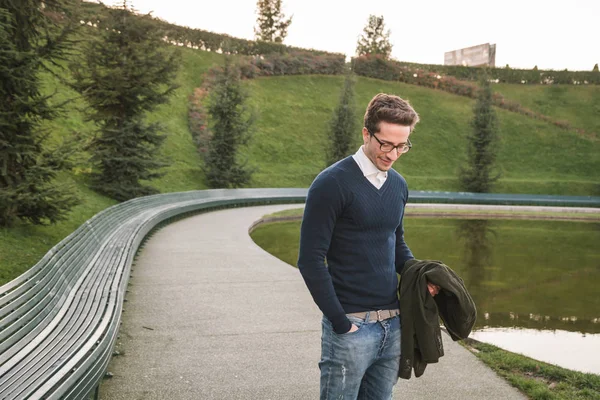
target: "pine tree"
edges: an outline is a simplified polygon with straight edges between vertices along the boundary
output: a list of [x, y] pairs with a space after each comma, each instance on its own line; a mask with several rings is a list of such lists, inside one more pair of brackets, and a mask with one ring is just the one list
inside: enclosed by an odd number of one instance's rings
[[480, 83], [480, 88], [474, 109], [474, 117], [471, 122], [472, 130], [471, 134], [468, 136], [467, 165], [460, 170], [459, 179], [461, 185], [461, 189], [468, 192], [490, 192], [494, 182], [499, 178], [499, 174], [494, 174], [496, 156], [498, 144], [498, 124], [496, 114], [492, 104], [492, 92], [487, 74], [484, 70]]
[[282, 43], [287, 35], [287, 30], [292, 21], [292, 17], [285, 19], [285, 15], [281, 12], [282, 0], [257, 0], [257, 25], [254, 30], [256, 39], [261, 41]]
[[592, 71], [595, 72], [599, 72], [599, 70], [598, 63], [596, 63], [593, 68]]
[[334, 112], [333, 118], [330, 123], [329, 146], [327, 153], [327, 164], [330, 165], [349, 155], [352, 150], [352, 146], [354, 138], [357, 133], [356, 128], [354, 81], [353, 77], [349, 71], [346, 75], [340, 97], [339, 103]]
[[50, 105], [48, 97], [40, 93], [40, 72], [64, 57], [72, 43], [69, 38], [77, 26], [72, 14], [76, 2], [68, 0], [29, 0], [25, 1], [0, 1], [0, 8], [0, 226], [9, 226], [18, 218], [36, 224], [53, 223], [65, 217], [66, 213], [78, 202], [70, 187], [56, 185], [55, 178], [58, 172], [69, 167], [68, 153], [60, 148], [50, 149], [45, 145], [48, 133], [41, 128], [43, 124], [56, 116], [59, 109]]
[[389, 40], [390, 34], [390, 30], [385, 31], [385, 25], [383, 16], [378, 17], [374, 15], [370, 15], [367, 24], [363, 30], [363, 32], [358, 41], [356, 51], [358, 56], [367, 55], [380, 55], [385, 58], [389, 58], [393, 47]]
[[160, 158], [160, 148], [164, 140], [163, 129], [159, 123], [148, 124], [145, 120], [148, 112], [167, 102], [169, 97], [177, 87], [174, 82], [178, 66], [178, 55], [162, 39], [163, 33], [155, 28], [150, 16], [135, 15], [125, 0], [122, 7], [110, 9], [100, 20], [98, 28], [99, 37], [91, 41], [84, 51], [83, 62], [71, 65], [75, 81], [72, 86], [87, 100], [89, 117], [97, 125], [98, 131], [89, 148], [94, 169], [92, 176], [92, 189], [121, 201], [154, 193], [158, 190], [141, 183], [163, 176], [159, 169], [169, 164]]
[[216, 75], [210, 89], [208, 110], [212, 134], [205, 158], [205, 171], [208, 183], [211, 188], [233, 188], [240, 187], [248, 183], [251, 177], [252, 171], [245, 163], [240, 161], [239, 149], [249, 141], [254, 120], [254, 116], [246, 104], [248, 95], [243, 89], [240, 83], [240, 72], [232, 63], [229, 57], [226, 57], [224, 66]]

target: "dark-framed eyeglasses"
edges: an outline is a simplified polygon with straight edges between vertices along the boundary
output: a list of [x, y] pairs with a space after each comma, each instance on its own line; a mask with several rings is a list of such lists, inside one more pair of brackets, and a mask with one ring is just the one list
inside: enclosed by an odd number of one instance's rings
[[380, 141], [371, 131], [367, 129], [370, 135], [375, 138], [375, 139], [380, 145], [380, 150], [386, 153], [388, 153], [395, 149], [397, 152], [397, 154], [401, 154], [406, 153], [413, 147], [409, 139], [407, 137], [407, 142], [399, 145], [395, 146], [393, 144]]

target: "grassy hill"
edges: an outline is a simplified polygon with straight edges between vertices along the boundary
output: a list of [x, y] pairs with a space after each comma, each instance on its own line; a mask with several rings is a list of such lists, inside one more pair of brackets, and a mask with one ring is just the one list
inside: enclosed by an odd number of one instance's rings
[[600, 136], [600, 87], [592, 85], [581, 86], [559, 85], [525, 85], [497, 84], [492, 86], [493, 90], [502, 94], [508, 99], [518, 102], [525, 107], [542, 114], [554, 117], [555, 119], [568, 121], [573, 127], [582, 129], [589, 133], [594, 133], [596, 137]]
[[[252, 104], [261, 112], [257, 124], [257, 133], [249, 148], [248, 157], [258, 170], [254, 177], [253, 186], [293, 186], [306, 187], [325, 164], [324, 148], [327, 138], [328, 121], [336, 103], [343, 78], [324, 76], [297, 76], [262, 78], [247, 82], [252, 95]], [[503, 110], [497, 110], [500, 122], [501, 147], [497, 163], [503, 175], [496, 188], [497, 192], [521, 193], [586, 195], [598, 193], [598, 177], [596, 173], [600, 167], [599, 147], [597, 139], [585, 138], [573, 132], [566, 131], [547, 123]], [[472, 115], [473, 100], [443, 92], [411, 85], [358, 77], [356, 88], [356, 103], [357, 123], [361, 124], [365, 107], [373, 94], [380, 92], [393, 93], [410, 100], [422, 118], [411, 138], [414, 148], [394, 165], [406, 178], [411, 189], [458, 191], [457, 170], [465, 159], [466, 136], [470, 130], [469, 122]], [[356, 133], [356, 146], [360, 145], [360, 133]]]
[[[251, 95], [250, 102], [257, 112], [256, 133], [245, 154], [256, 169], [251, 185], [255, 187], [307, 187], [325, 164], [324, 150], [329, 119], [338, 100], [343, 78], [331, 76], [292, 76], [255, 79], [244, 83]], [[502, 147], [497, 161], [503, 173], [496, 192], [578, 195], [598, 195], [600, 162], [598, 140], [562, 130], [552, 125], [499, 109]], [[412, 137], [414, 148], [395, 165], [407, 179], [412, 190], [458, 190], [456, 172], [465, 157], [466, 137], [472, 112], [473, 100], [415, 86], [357, 77], [356, 94], [357, 123], [361, 124], [366, 105], [372, 96], [379, 92], [393, 93], [409, 99], [421, 116], [421, 121]], [[168, 132], [162, 154], [172, 162], [165, 176], [149, 183], [163, 192], [206, 189], [201, 158], [195, 150], [188, 128], [187, 117], [188, 95], [201, 84], [202, 74], [215, 64], [222, 61], [222, 55], [182, 48], [182, 63], [177, 80], [180, 86], [168, 104], [162, 106], [150, 117], [150, 121], [162, 121]], [[0, 229], [0, 283], [10, 280], [29, 268], [51, 247], [96, 213], [115, 202], [86, 189], [86, 175], [90, 169], [86, 154], [81, 154], [73, 171], [61, 175], [59, 183], [73, 185], [83, 201], [69, 216], [67, 220], [51, 227], [37, 227], [19, 224], [10, 229]], [[542, 87], [499, 85], [499, 90], [507, 97], [533, 109], [538, 105], [544, 114], [571, 121], [572, 125], [600, 133], [598, 118], [600, 87]], [[80, 111], [84, 104], [76, 99], [67, 106], [65, 114], [47, 126], [52, 133], [51, 141], [70, 140], [72, 132], [80, 132], [83, 137], [89, 137], [93, 128]], [[56, 93], [53, 101], [57, 103], [78, 97], [49, 74], [44, 79], [45, 93]], [[360, 143], [360, 132], [356, 133], [356, 148]]]

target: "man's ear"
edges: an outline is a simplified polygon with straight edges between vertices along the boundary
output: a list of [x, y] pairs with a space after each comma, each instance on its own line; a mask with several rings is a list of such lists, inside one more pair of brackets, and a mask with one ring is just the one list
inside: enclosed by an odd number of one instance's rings
[[363, 139], [363, 143], [365, 144], [369, 141], [369, 137], [370, 135], [366, 127], [363, 127], [362, 131]]

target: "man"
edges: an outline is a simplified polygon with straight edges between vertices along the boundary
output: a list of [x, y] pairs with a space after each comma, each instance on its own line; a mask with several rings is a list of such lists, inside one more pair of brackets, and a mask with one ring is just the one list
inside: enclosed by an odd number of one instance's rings
[[319, 364], [321, 375], [320, 383], [321, 399], [391, 399], [393, 386], [397, 382], [400, 356], [400, 323], [397, 291], [398, 281], [396, 273], [400, 273], [406, 261], [414, 258], [404, 239], [403, 220], [404, 210], [408, 197], [408, 189], [405, 179], [392, 168], [393, 163], [411, 148], [409, 137], [419, 119], [418, 115], [408, 102], [397, 96], [380, 93], [371, 100], [366, 110], [362, 132], [364, 143], [355, 154], [337, 162], [320, 173], [309, 189], [302, 223], [298, 267], [314, 300], [323, 313], [322, 326], [322, 352]]

